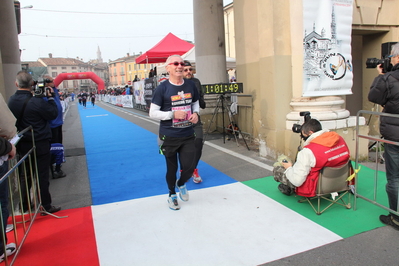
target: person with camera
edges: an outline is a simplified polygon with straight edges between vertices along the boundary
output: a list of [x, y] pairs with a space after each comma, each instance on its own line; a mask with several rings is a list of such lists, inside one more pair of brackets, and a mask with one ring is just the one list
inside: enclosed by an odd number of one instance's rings
[[[171, 55], [166, 61], [166, 69], [169, 74], [169, 79], [159, 84], [154, 93], [150, 107], [149, 116], [160, 120], [159, 135], [159, 153], [165, 155], [167, 172], [166, 177], [169, 193], [168, 201], [170, 210], [180, 210], [175, 190], [177, 186], [179, 190], [179, 196], [182, 201], [189, 201], [189, 194], [185, 184], [192, 176], [195, 166], [195, 134], [192, 125], [198, 123], [199, 101], [199, 93], [194, 83], [190, 80], [183, 79], [184, 62], [180, 55]], [[182, 171], [179, 180], [176, 175], [179, 163]]]
[[[54, 101], [57, 105], [58, 113], [56, 119], [49, 121], [50, 126], [52, 134], [51, 145], [52, 146], [50, 150], [52, 151], [54, 150], [59, 151], [58, 147], [62, 146], [63, 140], [62, 126], [64, 121], [63, 120], [63, 110], [59, 93], [58, 89], [54, 86], [54, 79], [48, 75], [44, 75], [44, 86], [53, 88], [54, 95]], [[65, 177], [66, 175], [61, 169], [61, 162], [54, 159], [55, 156], [53, 154], [51, 163], [55, 163], [55, 168], [52, 174], [54, 179]], [[62, 149], [63, 151], [63, 146]]]
[[[200, 116], [198, 114], [198, 123], [193, 125], [195, 133], [196, 138], [195, 139], [195, 146], [196, 152], [195, 163], [195, 167], [194, 171], [192, 175], [193, 181], [195, 183], [201, 183], [202, 179], [198, 172], [198, 168], [197, 167], [200, 159], [202, 155], [203, 143], [203, 128], [202, 123], [200, 119]], [[185, 64], [184, 69], [184, 79], [188, 79], [193, 81], [199, 93], [200, 98], [199, 99], [199, 104], [201, 109], [205, 109], [206, 107], [206, 103], [204, 99], [204, 93], [202, 92], [200, 80], [194, 77], [193, 73], [193, 69], [191, 63], [188, 61], [184, 61]]]
[[338, 133], [327, 130], [323, 130], [320, 122], [315, 119], [310, 119], [301, 126], [301, 138], [305, 141], [303, 149], [298, 152], [297, 159], [293, 165], [289, 160], [284, 160], [280, 163], [285, 169], [284, 176], [288, 182], [284, 182], [281, 175], [278, 177], [281, 179], [275, 181], [283, 182], [278, 187], [283, 194], [290, 195], [295, 192], [298, 196], [311, 197], [315, 196], [316, 187], [320, 170], [324, 167], [337, 167], [348, 163], [350, 157], [349, 150], [345, 141]]
[[[391, 53], [389, 57], [393, 66], [389, 72], [384, 73], [382, 64], [378, 65], [377, 70], [379, 75], [374, 80], [371, 86], [368, 96], [368, 101], [381, 105], [383, 109], [382, 113], [399, 114], [399, 43], [392, 46]], [[388, 196], [389, 208], [394, 211], [398, 212], [399, 173], [399, 146], [392, 144], [384, 143], [384, 155], [386, 170], [386, 176], [387, 180], [386, 191]], [[399, 118], [384, 116], [380, 116], [380, 133], [384, 139], [392, 141], [399, 142]], [[380, 215], [379, 219], [383, 223], [391, 226], [398, 230], [399, 230], [399, 217], [395, 214], [391, 213], [387, 215]]]
[[[43, 84], [38, 84], [35, 88], [33, 97], [32, 94], [32, 87], [34, 83], [31, 75], [25, 71], [18, 71], [16, 79], [17, 92], [9, 98], [8, 105], [17, 120], [16, 125], [19, 132], [30, 126], [33, 128], [34, 140], [33, 144], [31, 131], [27, 131], [20, 140], [17, 145], [17, 152], [20, 157], [24, 156], [35, 144], [35, 149], [40, 190], [41, 203], [46, 212], [53, 213], [58, 211], [62, 208], [51, 205], [52, 201], [49, 189], [49, 168], [51, 160], [50, 143], [52, 136], [51, 130], [49, 122], [57, 117], [58, 113], [57, 105], [54, 101], [54, 90], [50, 87], [44, 87]], [[23, 195], [23, 199], [22, 206], [24, 212], [28, 210], [28, 199], [25, 192]], [[21, 184], [23, 191], [31, 188], [30, 179], [29, 177], [27, 189], [22, 176]], [[29, 168], [28, 161], [26, 161], [27, 170]], [[47, 97], [47, 102], [43, 97]]]

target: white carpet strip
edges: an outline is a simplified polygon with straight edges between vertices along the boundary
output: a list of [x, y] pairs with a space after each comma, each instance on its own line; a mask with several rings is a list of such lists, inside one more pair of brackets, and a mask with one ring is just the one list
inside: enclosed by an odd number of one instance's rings
[[258, 265], [318, 247], [342, 239], [339, 236], [298, 214], [260, 193], [238, 182], [233, 184], [197, 190], [190, 192], [190, 201], [186, 202], [179, 201], [182, 210], [173, 211], [168, 208], [167, 195], [157, 196], [103, 205], [93, 206], [93, 217], [99, 256], [101, 265], [160, 265], [164, 266], [173, 265], [197, 266], [246, 265]]

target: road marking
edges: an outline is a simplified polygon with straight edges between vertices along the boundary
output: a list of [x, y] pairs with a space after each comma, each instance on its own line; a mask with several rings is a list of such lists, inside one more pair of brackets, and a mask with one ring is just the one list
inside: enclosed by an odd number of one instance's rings
[[97, 115], [85, 116], [88, 117], [95, 117], [104, 116], [108, 116], [108, 114], [100, 114], [102, 115]]
[[219, 150], [233, 156], [243, 160], [270, 171], [273, 171], [273, 167], [264, 163], [258, 161], [249, 157], [245, 156], [241, 154], [227, 149], [219, 146], [213, 143], [210, 143], [206, 141], [204, 144]]

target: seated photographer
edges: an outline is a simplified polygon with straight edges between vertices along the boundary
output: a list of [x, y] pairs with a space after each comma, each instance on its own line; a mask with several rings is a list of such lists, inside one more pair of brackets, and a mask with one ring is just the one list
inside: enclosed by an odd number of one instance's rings
[[[331, 132], [327, 130], [323, 130], [319, 121], [315, 119], [310, 119], [301, 126], [301, 138], [305, 141], [303, 149], [298, 153], [297, 160], [294, 165], [287, 159], [281, 159], [279, 166], [275, 166], [274, 172], [275, 180], [281, 183], [278, 188], [283, 194], [290, 195], [294, 192], [299, 196], [310, 197], [315, 196], [316, 187], [320, 170], [324, 167], [335, 167], [343, 165], [349, 161], [349, 150], [345, 141], [342, 137], [335, 132]], [[285, 170], [283, 174], [282, 169], [283, 166]]]

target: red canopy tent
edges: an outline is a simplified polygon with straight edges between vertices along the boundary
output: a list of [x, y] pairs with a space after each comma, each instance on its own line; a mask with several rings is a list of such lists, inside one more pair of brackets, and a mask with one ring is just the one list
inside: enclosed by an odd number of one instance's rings
[[153, 47], [145, 53], [135, 59], [137, 64], [160, 63], [165, 62], [167, 58], [171, 55], [183, 55], [193, 47], [194, 47], [194, 44], [190, 43], [179, 38], [173, 34], [169, 33], [159, 42]]

